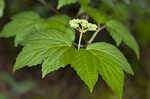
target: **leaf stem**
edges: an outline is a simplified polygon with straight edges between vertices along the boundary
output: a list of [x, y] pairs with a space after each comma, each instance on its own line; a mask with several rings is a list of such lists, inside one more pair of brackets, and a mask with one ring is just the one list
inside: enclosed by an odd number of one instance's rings
[[100, 27], [94, 34], [93, 34], [91, 38], [88, 42], [88, 44], [91, 44], [99, 32], [105, 28], [105, 26]]
[[78, 51], [80, 49], [82, 38], [83, 34], [83, 30], [80, 34], [80, 36], [78, 46]]

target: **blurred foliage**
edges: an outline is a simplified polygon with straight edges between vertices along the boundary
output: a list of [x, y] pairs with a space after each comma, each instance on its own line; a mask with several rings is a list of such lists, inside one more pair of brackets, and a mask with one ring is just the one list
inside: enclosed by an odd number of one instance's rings
[[1, 79], [11, 87], [12, 91], [17, 92], [15, 93], [21, 94], [25, 93], [36, 86], [36, 82], [32, 81], [28, 81], [18, 82], [10, 75], [6, 73], [2, 73], [1, 71], [0, 75], [0, 79]]
[[0, 94], [0, 99], [7, 99], [9, 98], [1, 93]]
[[4, 0], [0, 0], [0, 17], [4, 16], [3, 15], [3, 13], [5, 6]]
[[150, 20], [140, 20], [136, 22], [135, 25], [136, 32], [138, 37], [140, 37], [140, 41], [141, 39], [142, 43], [145, 43], [150, 42]]

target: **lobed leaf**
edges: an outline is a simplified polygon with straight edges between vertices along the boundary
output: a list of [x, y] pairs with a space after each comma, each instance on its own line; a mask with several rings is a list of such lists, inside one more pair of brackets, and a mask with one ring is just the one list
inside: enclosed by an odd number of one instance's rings
[[70, 47], [70, 48], [66, 50], [63, 54], [61, 58], [61, 62], [66, 65], [69, 64], [71, 64], [73, 60], [72, 58], [76, 56], [77, 51], [76, 48], [72, 47]]
[[120, 44], [122, 41], [127, 45], [135, 52], [137, 57], [139, 58], [140, 57], [139, 52], [139, 47], [136, 41], [132, 35], [131, 34], [126, 27], [119, 22], [114, 20], [111, 20], [106, 23], [107, 28], [110, 33], [110, 34], [115, 41], [117, 45], [121, 45]]
[[96, 43], [89, 45], [87, 49], [90, 50], [96, 50], [100, 52], [105, 54], [105, 56], [109, 57], [118, 63], [122, 68], [123, 69], [130, 74], [134, 75], [132, 74], [134, 74], [132, 69], [126, 58], [124, 56], [116, 47], [112, 45], [107, 43], [102, 42], [100, 43]]
[[44, 28], [43, 22], [44, 20], [40, 18], [40, 17], [37, 13], [31, 12], [24, 12], [22, 13], [17, 15], [13, 17], [11, 22], [6, 25], [2, 31], [2, 34], [1, 32], [0, 37], [7, 37], [5, 38], [16, 36], [15, 40], [15, 44], [17, 47], [17, 45], [22, 43], [22, 42], [26, 37], [28, 35], [32, 33], [34, 33]]
[[[0, 37], [11, 37], [15, 36], [15, 45], [17, 46], [19, 44], [23, 45], [23, 41], [27, 39], [26, 38], [32, 34], [38, 33], [39, 31], [44, 30], [55, 29], [59, 31], [64, 32], [69, 34], [71, 38], [74, 38], [74, 35], [70, 34], [75, 32], [73, 30], [72, 28], [69, 28], [69, 22], [70, 18], [68, 16], [64, 15], [56, 15], [51, 17], [46, 20], [42, 19], [38, 14], [34, 12], [28, 11], [29, 12], [25, 12], [15, 15], [16, 16], [12, 17], [12, 21], [5, 26], [1, 34], [0, 33]], [[72, 32], [70, 33], [67, 32]]]
[[72, 4], [77, 2], [77, 0], [58, 0], [58, 4], [57, 9], [59, 9], [66, 5]]
[[68, 48], [69, 50], [69, 47], [57, 47], [49, 49], [48, 54], [44, 60], [43, 64], [42, 65], [42, 77], [44, 77], [49, 73], [58, 69], [61, 67], [65, 67], [66, 65], [67, 64], [63, 64], [61, 61], [61, 58], [63, 54], [64, 53], [65, 53]]
[[[29, 67], [34, 66], [38, 64], [41, 64], [47, 51], [47, 50], [44, 49], [42, 45], [40, 46], [35, 46], [31, 45], [29, 46], [25, 46], [19, 54], [17, 58], [16, 57], [16, 61], [13, 68], [14, 73], [15, 71], [24, 67], [27, 66]], [[45, 45], [44, 47], [46, 47]]]
[[47, 19], [47, 21], [45, 23], [47, 27], [47, 29], [53, 29], [63, 32], [68, 33], [66, 34], [70, 37], [68, 38], [74, 39], [75, 37], [76, 36], [71, 34], [74, 34], [74, 30], [70, 27], [69, 22], [71, 19], [71, 18], [65, 15], [56, 15], [54, 16], [53, 16]]
[[85, 83], [89, 88], [91, 93], [93, 90], [94, 86], [96, 83], [98, 79], [97, 63], [96, 63], [97, 61], [95, 60], [93, 55], [87, 51], [83, 49], [82, 49], [78, 51], [76, 55], [75, 55], [71, 64], [71, 65], [75, 70], [80, 77]]
[[[121, 67], [118, 63], [118, 62], [113, 60], [112, 58], [105, 56], [106, 55], [98, 51], [93, 51], [95, 50], [89, 52], [93, 53], [94, 56], [95, 54], [95, 60], [97, 60], [97, 69], [99, 73], [103, 79], [108, 85], [110, 87], [111, 87], [114, 92], [118, 95], [120, 99], [122, 99], [123, 88], [124, 84], [124, 75], [123, 71]], [[98, 64], [99, 61], [99, 66]]]
[[[71, 47], [73, 42], [74, 38], [70, 38], [67, 34], [67, 33], [60, 32], [56, 30], [44, 30], [46, 31], [41, 31], [38, 33], [31, 35], [24, 43], [25, 46], [21, 52], [18, 56], [16, 62], [14, 66], [14, 71], [15, 71], [26, 66], [31, 66], [43, 63], [42, 66], [43, 77], [47, 75], [48, 73], [58, 69], [58, 68], [62, 67], [66, 66], [65, 65], [61, 63], [61, 57], [65, 51]], [[69, 31], [68, 35], [70, 33]], [[73, 33], [72, 35], [74, 35]]]
[[[71, 65], [75, 70], [80, 77], [90, 89], [90, 92], [92, 92], [98, 78], [98, 74], [100, 74], [105, 81], [119, 97], [121, 99], [122, 97], [123, 88], [124, 82], [124, 75], [123, 70], [131, 74], [133, 74], [133, 72], [128, 62], [121, 52], [116, 48], [113, 45], [102, 42], [103, 43], [95, 43], [88, 46], [87, 49], [81, 49], [74, 54], [72, 54], [73, 60], [69, 63], [69, 61], [66, 61]], [[73, 53], [72, 50], [71, 53]]]

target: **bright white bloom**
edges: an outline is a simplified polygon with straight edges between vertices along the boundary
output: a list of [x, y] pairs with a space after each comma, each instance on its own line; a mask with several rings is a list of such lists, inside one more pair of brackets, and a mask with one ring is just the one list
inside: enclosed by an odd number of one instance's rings
[[[90, 23], [86, 20], [82, 19], [74, 19], [69, 22], [71, 27], [75, 29], [78, 29], [80, 31], [84, 32], [84, 33], [88, 31], [96, 31], [97, 29], [97, 25], [95, 24]], [[81, 24], [81, 28], [80, 26]]]

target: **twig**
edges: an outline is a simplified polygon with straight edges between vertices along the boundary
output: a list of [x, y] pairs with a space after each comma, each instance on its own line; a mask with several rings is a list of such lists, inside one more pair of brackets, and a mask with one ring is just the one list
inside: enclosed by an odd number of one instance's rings
[[39, 2], [40, 2], [48, 8], [52, 10], [54, 12], [58, 14], [59, 14], [59, 11], [53, 7], [51, 6], [53, 5], [47, 4], [48, 3], [44, 0], [39, 0]]
[[88, 42], [88, 44], [91, 44], [99, 32], [105, 28], [105, 26], [100, 27], [94, 34], [93, 34], [91, 38]]

